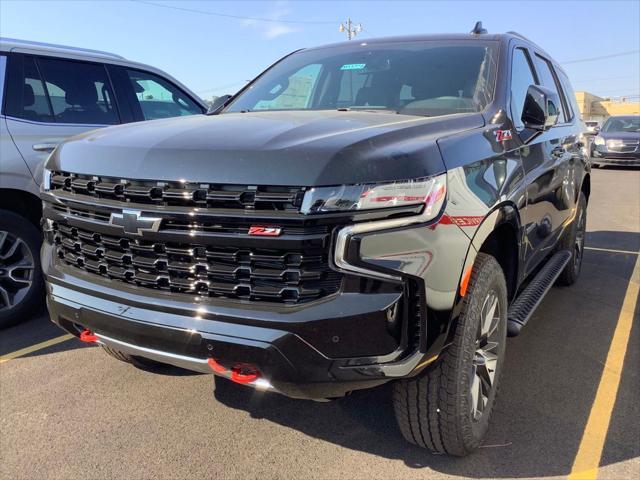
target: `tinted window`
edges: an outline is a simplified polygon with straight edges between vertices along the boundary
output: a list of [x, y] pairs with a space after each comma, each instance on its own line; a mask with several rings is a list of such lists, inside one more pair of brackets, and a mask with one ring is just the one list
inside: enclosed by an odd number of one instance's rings
[[6, 68], [7, 59], [6, 55], [0, 55], [0, 108], [3, 104], [4, 84]]
[[533, 84], [537, 84], [527, 53], [522, 49], [519, 48], [514, 50], [512, 66], [511, 85], [511, 103], [512, 119], [517, 128], [520, 129], [525, 127], [521, 119], [528, 87]]
[[[564, 72], [560, 70], [556, 70], [559, 79], [564, 93], [567, 106], [567, 116], [569, 121], [573, 119], [575, 115], [575, 112], [579, 112], [576, 98], [575, 93], [571, 84], [568, 78]], [[597, 126], [598, 122], [592, 122]]]
[[140, 106], [144, 119], [148, 120], [203, 113], [201, 108], [184, 92], [162, 78], [150, 73], [136, 70], [127, 70], [126, 72], [134, 90], [136, 98]]
[[541, 85], [557, 93], [562, 102], [561, 115], [558, 123], [565, 123], [569, 120], [566, 115], [566, 101], [553, 72], [550, 62], [536, 54], [536, 67]]
[[48, 122], [53, 121], [48, 101], [40, 75], [33, 57], [12, 57], [9, 69], [9, 78], [7, 92], [6, 115], [33, 121]]
[[106, 71], [103, 65], [83, 62], [44, 58], [39, 58], [37, 61], [48, 92], [56, 122], [78, 124], [102, 125], [119, 123], [113, 95]]
[[286, 84], [279, 84], [275, 86], [270, 93], [274, 97], [269, 100], [262, 100], [257, 103], [254, 108], [255, 110], [274, 109], [304, 109], [308, 107], [322, 69], [322, 65], [318, 64], [312, 64], [304, 67], [295, 73], [287, 79]]
[[635, 132], [640, 132], [640, 116], [621, 116], [617, 117], [611, 117], [607, 119], [602, 128], [602, 131], [607, 133], [616, 132], [626, 132], [630, 133]]
[[[378, 110], [403, 114], [431, 116], [481, 111], [492, 99], [495, 73], [495, 49], [492, 43], [442, 42], [426, 41], [422, 42], [403, 42], [369, 45], [357, 43], [340, 47], [309, 49], [288, 56], [261, 76], [227, 108], [228, 112], [271, 109], [324, 110], [347, 108], [354, 110]], [[284, 102], [280, 97], [290, 97], [293, 89], [297, 102]]]

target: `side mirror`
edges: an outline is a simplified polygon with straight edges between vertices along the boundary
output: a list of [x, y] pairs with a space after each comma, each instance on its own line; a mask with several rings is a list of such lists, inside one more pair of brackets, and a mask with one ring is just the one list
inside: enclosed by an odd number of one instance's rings
[[598, 125], [597, 124], [594, 128], [594, 132], [597, 133], [599, 133], [601, 129], [602, 128]]
[[521, 118], [525, 128], [540, 132], [546, 131], [557, 124], [560, 114], [560, 100], [558, 94], [544, 87], [536, 85], [529, 85], [525, 99], [523, 112]]
[[223, 95], [217, 98], [211, 105], [208, 109], [207, 114], [214, 114], [221, 110], [232, 97], [232, 95], [226, 94], [228, 95]]

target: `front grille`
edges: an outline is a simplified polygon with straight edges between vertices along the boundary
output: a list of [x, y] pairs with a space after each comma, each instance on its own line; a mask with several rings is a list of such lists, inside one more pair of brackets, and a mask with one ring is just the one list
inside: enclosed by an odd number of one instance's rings
[[624, 140], [617, 142], [607, 141], [607, 149], [613, 152], [624, 153], [634, 153], [638, 148], [639, 141], [635, 140]]
[[115, 200], [130, 203], [164, 206], [191, 206], [196, 207], [252, 210], [297, 211], [301, 205], [305, 187], [233, 185], [177, 181], [168, 182], [164, 181], [138, 180], [55, 171], [51, 173], [50, 189], [54, 192], [59, 190], [75, 194], [79, 197]]
[[57, 255], [64, 263], [89, 273], [129, 284], [160, 290], [203, 296], [232, 298], [248, 300], [293, 303], [305, 302], [338, 292], [343, 276], [329, 268], [327, 242], [317, 246], [307, 246], [296, 249], [240, 248], [192, 243], [180, 243], [144, 240], [105, 234], [56, 222], [53, 227], [53, 237]]

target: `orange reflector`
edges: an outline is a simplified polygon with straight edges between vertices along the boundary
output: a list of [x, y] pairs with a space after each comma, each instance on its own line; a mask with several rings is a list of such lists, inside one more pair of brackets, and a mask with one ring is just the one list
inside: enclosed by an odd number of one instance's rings
[[473, 266], [470, 266], [463, 276], [460, 286], [460, 294], [463, 298], [466, 295], [468, 284], [470, 280], [471, 275]]

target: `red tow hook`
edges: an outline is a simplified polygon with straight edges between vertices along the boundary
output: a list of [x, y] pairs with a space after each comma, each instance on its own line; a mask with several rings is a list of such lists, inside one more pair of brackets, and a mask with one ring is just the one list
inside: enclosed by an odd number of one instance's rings
[[253, 382], [259, 378], [260, 378], [260, 374], [257, 368], [251, 365], [242, 363], [237, 363], [230, 369], [221, 364], [213, 358], [208, 358], [207, 362], [209, 366], [214, 372], [239, 384], [247, 384]]
[[232, 368], [231, 375], [231, 380], [237, 383], [243, 384], [250, 383], [258, 379], [260, 375], [258, 371], [254, 367], [246, 365], [237, 365]]
[[87, 343], [96, 343], [98, 340], [98, 336], [89, 330], [84, 330], [80, 333], [79, 337], [80, 341]]
[[211, 369], [215, 372], [221, 374], [226, 373], [229, 371], [228, 370], [214, 359], [213, 358], [209, 358], [207, 362]]

